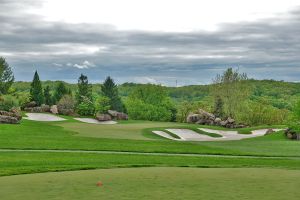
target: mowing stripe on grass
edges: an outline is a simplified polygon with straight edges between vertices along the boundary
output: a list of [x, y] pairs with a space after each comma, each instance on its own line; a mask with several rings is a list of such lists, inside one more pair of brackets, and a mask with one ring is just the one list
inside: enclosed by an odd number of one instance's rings
[[198, 157], [210, 157], [231, 158], [253, 158], [274, 159], [300, 159], [300, 157], [292, 157], [272, 156], [256, 156], [246, 155], [242, 156], [234, 155], [228, 155], [208, 154], [187, 154], [167, 153], [151, 153], [139, 152], [119, 151], [105, 151], [85, 150], [58, 150], [54, 149], [50, 150], [42, 149], [0, 149], [0, 152], [27, 152], [56, 153], [85, 153], [106, 154], [113, 154], [134, 155], [138, 155], [165, 156], [177, 156]]

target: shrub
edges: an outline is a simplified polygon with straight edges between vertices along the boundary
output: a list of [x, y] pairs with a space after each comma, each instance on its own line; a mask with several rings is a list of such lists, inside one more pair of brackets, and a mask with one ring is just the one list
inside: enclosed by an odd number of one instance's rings
[[83, 97], [82, 102], [77, 106], [77, 110], [78, 114], [79, 114], [83, 116], [89, 116], [94, 115], [95, 111], [95, 107], [92, 101], [87, 98], [88, 97]]
[[19, 105], [18, 102], [15, 97], [14, 97], [10, 95], [2, 95], [4, 96], [0, 96], [0, 110], [8, 111], [13, 108], [16, 107], [20, 106]]
[[111, 107], [110, 103], [110, 99], [108, 97], [104, 96], [100, 97], [99, 97], [96, 102], [96, 112], [103, 113], [107, 113], [108, 111]]
[[67, 115], [72, 115], [74, 114], [75, 102], [75, 101], [71, 95], [64, 95], [59, 101], [57, 105], [58, 111], [60, 114]]

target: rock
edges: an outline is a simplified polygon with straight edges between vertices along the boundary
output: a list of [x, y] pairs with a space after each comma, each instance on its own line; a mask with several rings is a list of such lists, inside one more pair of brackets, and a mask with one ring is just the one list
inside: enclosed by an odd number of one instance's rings
[[229, 117], [228, 116], [227, 122], [231, 124], [235, 123], [235, 120]]
[[268, 129], [265, 134], [265, 135], [269, 135], [274, 133], [276, 132], [272, 129]]
[[53, 114], [58, 114], [58, 110], [57, 105], [52, 105], [50, 109], [50, 112]]
[[201, 118], [199, 114], [190, 114], [189, 116], [188, 114], [187, 121], [186, 119], [187, 123], [195, 123], [199, 121], [200, 119]]
[[50, 112], [50, 106], [48, 105], [42, 104], [41, 107], [42, 112]]
[[221, 120], [220, 125], [225, 127], [228, 123], [227, 119], [226, 121], [222, 121]]
[[15, 124], [17, 124], [21, 121], [19, 120], [15, 117], [10, 116], [0, 115], [0, 123]]
[[117, 117], [118, 112], [113, 110], [108, 110], [108, 114], [112, 116], [113, 117]]
[[22, 119], [22, 115], [19, 109], [17, 108], [14, 108], [10, 109], [10, 112], [13, 113], [14, 116], [12, 117], [16, 117], [19, 121]]
[[34, 101], [32, 101], [28, 103], [25, 105], [25, 108], [30, 108], [38, 106], [36, 105], [38, 104]]
[[214, 122], [216, 125], [220, 125], [222, 121], [221, 118], [216, 118], [214, 121]]
[[196, 124], [205, 125], [206, 124], [206, 120], [202, 119], [201, 119], [197, 121]]
[[107, 114], [96, 113], [98, 114], [96, 114], [96, 119], [99, 121], [108, 121], [112, 120], [112, 119], [111, 115]]
[[116, 118], [118, 120], [128, 120], [128, 115], [124, 113], [120, 112], [118, 112]]
[[205, 111], [201, 109], [199, 109], [198, 112], [198, 114], [202, 115], [201, 116], [201, 118], [213, 120], [215, 120], [216, 117], [214, 117], [216, 116], [211, 113]]
[[69, 109], [59, 108], [58, 110], [59, 114], [70, 116], [74, 116], [75, 114], [74, 110], [73, 109]]

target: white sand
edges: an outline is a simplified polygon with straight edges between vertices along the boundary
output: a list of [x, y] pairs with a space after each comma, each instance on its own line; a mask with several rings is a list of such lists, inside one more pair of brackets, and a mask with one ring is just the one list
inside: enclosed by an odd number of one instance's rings
[[87, 123], [94, 124], [99, 124], [108, 125], [117, 124], [117, 122], [115, 121], [99, 121], [95, 119], [89, 118], [73, 118], [76, 120]]
[[63, 121], [67, 119], [65, 119], [51, 114], [37, 113], [26, 113], [27, 117], [22, 117], [25, 119], [36, 121], [43, 121], [47, 122], [56, 121]]
[[[204, 128], [200, 128], [198, 129], [208, 133], [213, 133], [221, 135], [223, 137], [211, 137], [207, 135], [201, 134], [198, 133], [192, 130], [186, 129], [167, 129], [167, 131], [169, 131], [181, 138], [182, 139], [177, 139], [162, 131], [154, 131], [152, 132], [156, 134], [169, 139], [183, 141], [222, 141], [239, 140], [243, 139], [256, 137], [263, 136], [265, 135], [268, 129], [264, 129], [256, 130], [252, 131], [252, 134], [239, 134], [238, 131], [231, 131], [217, 130]], [[272, 129], [276, 132], [283, 130], [284, 129]]]
[[210, 141], [214, 139], [215, 138], [202, 134], [200, 134], [192, 130], [186, 129], [168, 129], [166, 130], [174, 134], [175, 134], [183, 140], [188, 141]]
[[164, 137], [168, 139], [175, 140], [182, 140], [180, 139], [175, 138], [163, 131], [154, 131], [152, 132], [160, 136]]

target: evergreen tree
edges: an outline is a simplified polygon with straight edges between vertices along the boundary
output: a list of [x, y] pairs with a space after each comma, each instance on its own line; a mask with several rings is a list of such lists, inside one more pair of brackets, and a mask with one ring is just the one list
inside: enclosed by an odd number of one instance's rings
[[92, 100], [92, 87], [90, 83], [89, 85], [88, 78], [88, 77], [82, 74], [81, 75], [78, 80], [78, 91], [76, 95], [77, 103], [78, 105], [83, 102], [84, 98], [89, 98], [87, 99]]
[[0, 95], [2, 94], [6, 94], [13, 83], [14, 82], [14, 78], [13, 73], [10, 67], [6, 61], [3, 57], [0, 57]]
[[45, 104], [48, 105], [52, 105], [52, 97], [50, 93], [50, 88], [48, 85], [44, 90], [44, 94]]
[[101, 84], [101, 90], [104, 96], [110, 99], [110, 105], [112, 110], [120, 111], [121, 112], [125, 111], [124, 105], [123, 105], [120, 97], [119, 97], [117, 85], [114, 82], [112, 78], [108, 76], [103, 84], [102, 86]]
[[65, 95], [70, 95], [70, 91], [71, 92], [66, 86], [63, 82], [59, 82], [55, 90], [54, 97], [56, 103]]
[[223, 111], [223, 102], [220, 96], [216, 96], [215, 101], [214, 112], [213, 112], [216, 117], [222, 118], [224, 114]]
[[40, 105], [44, 103], [44, 98], [42, 86], [41, 82], [39, 78], [39, 76], [36, 70], [34, 76], [33, 80], [31, 84], [30, 95], [30, 100], [32, 101], [34, 101], [38, 104], [36, 105]]

